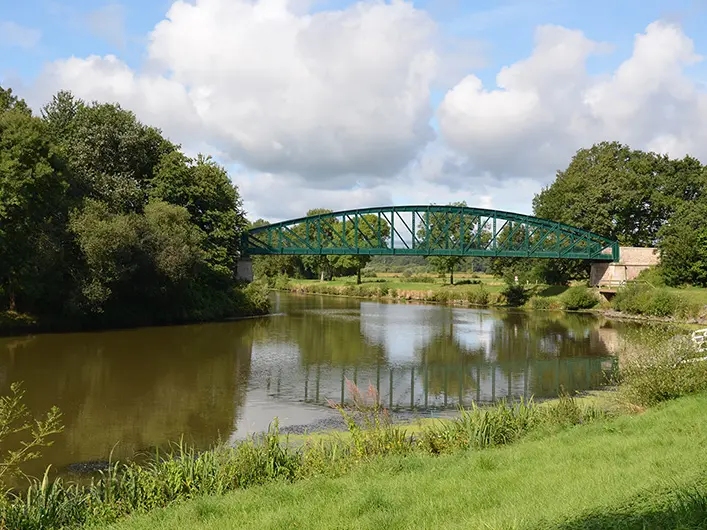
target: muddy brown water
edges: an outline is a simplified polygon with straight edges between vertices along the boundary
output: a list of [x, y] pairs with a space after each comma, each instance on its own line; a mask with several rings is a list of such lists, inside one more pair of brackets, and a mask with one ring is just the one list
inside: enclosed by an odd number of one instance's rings
[[296, 431], [329, 425], [337, 416], [326, 402], [347, 400], [347, 380], [377, 391], [382, 402], [392, 409], [418, 415], [440, 414], [466, 404], [521, 397], [554, 398], [561, 387], [572, 392], [601, 387], [615, 366], [617, 342], [633, 324], [617, 323], [595, 315], [492, 310], [428, 305], [392, 304], [347, 298], [290, 295], [273, 293], [273, 315], [263, 318], [221, 323], [86, 333], [49, 334], [0, 338], [0, 391], [6, 394], [12, 381], [22, 381], [30, 409], [37, 412], [56, 404], [62, 410], [65, 430], [27, 471], [38, 476], [48, 464], [62, 471], [88, 469], [112, 455], [116, 458], [129, 458], [181, 438], [203, 449], [219, 441], [232, 441], [266, 429], [275, 416], [282, 427]]

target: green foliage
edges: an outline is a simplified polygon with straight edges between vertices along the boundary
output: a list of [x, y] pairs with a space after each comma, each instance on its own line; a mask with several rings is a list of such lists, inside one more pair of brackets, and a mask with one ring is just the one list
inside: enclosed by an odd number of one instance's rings
[[685, 204], [679, 208], [669, 222], [661, 229], [659, 246], [661, 253], [661, 272], [666, 284], [672, 286], [687, 284], [698, 286], [707, 286], [707, 229], [703, 223], [707, 215], [707, 200], [703, 200]]
[[471, 290], [467, 292], [467, 301], [472, 305], [481, 306], [485, 306], [489, 305], [489, 294], [487, 290], [482, 285], [480, 288]]
[[688, 157], [681, 160], [672, 160], [665, 156], [633, 150], [616, 142], [603, 142], [586, 149], [580, 149], [574, 156], [567, 169], [558, 172], [555, 182], [534, 198], [534, 211], [537, 216], [563, 222], [616, 239], [623, 245], [642, 246], [652, 246], [656, 240], [660, 229], [683, 201], [690, 201], [704, 194], [705, 176], [702, 167], [698, 160]]
[[504, 297], [507, 304], [513, 307], [518, 307], [524, 305], [530, 296], [530, 293], [521, 280], [517, 283], [512, 279], [506, 278], [506, 284], [501, 292], [502, 296]]
[[419, 443], [422, 449], [434, 454], [445, 453], [462, 449], [481, 449], [510, 444], [518, 440], [533, 430], [544, 427], [567, 427], [600, 419], [604, 414], [593, 406], [580, 405], [572, 396], [562, 395], [558, 400], [542, 407], [535, 405], [532, 400], [521, 400], [515, 404], [501, 400], [495, 407], [481, 408], [474, 404], [470, 410], [462, 410], [459, 417], [431, 428], [423, 430]]
[[42, 110], [42, 118], [33, 117], [26, 106], [8, 90], [0, 89], [0, 310], [18, 311], [73, 325], [131, 325], [221, 318], [245, 314], [246, 307], [265, 307], [261, 299], [251, 301], [251, 294], [237, 290], [236, 275], [240, 236], [246, 224], [241, 200], [226, 171], [207, 157], [187, 158], [156, 129], [141, 124], [132, 113], [112, 104], [87, 104], [66, 92], [59, 92]]
[[[666, 156], [631, 149], [616, 142], [603, 142], [577, 152], [566, 169], [557, 173], [556, 180], [535, 197], [533, 203], [535, 216], [565, 223], [616, 239], [623, 245], [636, 246], [659, 246], [666, 284], [673, 286], [688, 283], [707, 286], [707, 236], [701, 236], [703, 221], [707, 213], [707, 171], [696, 158], [671, 159]], [[568, 267], [570, 274], [564, 279], [585, 277], [588, 266], [582, 263], [548, 263], [543, 276], [548, 283], [556, 283], [557, 277], [550, 281], [552, 268], [560, 274], [560, 267]]]
[[457, 281], [455, 285], [461, 286], [462, 285], [478, 285], [482, 283], [481, 280], [473, 279], [464, 279], [466, 280]]
[[551, 309], [552, 304], [552, 300], [546, 297], [536, 296], [531, 296], [527, 303], [528, 307], [533, 310], [547, 310]]
[[665, 284], [664, 272], [663, 268], [660, 264], [659, 266], [651, 267], [640, 272], [636, 280], [640, 282], [644, 282], [654, 287], [663, 287], [667, 284]]
[[[421, 239], [437, 242], [438, 245], [443, 244], [447, 247], [452, 248], [458, 246], [462, 236], [461, 231], [461, 224], [459, 219], [454, 218], [450, 224], [447, 220], [438, 220], [435, 216], [431, 216], [428, 229], [421, 227], [417, 235]], [[450, 273], [450, 284], [454, 284], [454, 271], [465, 259], [461, 256], [429, 256], [427, 260], [435, 271], [441, 274]], [[467, 207], [466, 202], [458, 202], [449, 204], [452, 206]]]
[[704, 353], [698, 352], [688, 336], [680, 335], [667, 339], [663, 334], [646, 332], [642, 333], [641, 340], [622, 345], [619, 379], [621, 393], [632, 404], [642, 407], [652, 406], [660, 402], [699, 392], [707, 391], [707, 376], [706, 361], [694, 361], [703, 357]]
[[571, 287], [561, 295], [561, 300], [567, 309], [574, 310], [589, 309], [597, 305], [599, 301], [592, 291], [586, 287], [580, 285]]
[[672, 292], [665, 288], [655, 288], [642, 283], [634, 282], [618, 290], [612, 301], [612, 307], [617, 310], [631, 314], [644, 315], [660, 317], [688, 317], [699, 308], [694, 308], [680, 295]]
[[21, 474], [21, 464], [40, 457], [39, 448], [51, 446], [53, 442], [50, 438], [64, 430], [61, 421], [61, 413], [57, 407], [53, 407], [40, 419], [33, 419], [24, 402], [25, 393], [20, 383], [11, 383], [9, 395], [0, 396], [0, 446], [2, 450], [0, 457], [0, 487], [6, 487], [7, 479], [12, 476], [17, 476]]

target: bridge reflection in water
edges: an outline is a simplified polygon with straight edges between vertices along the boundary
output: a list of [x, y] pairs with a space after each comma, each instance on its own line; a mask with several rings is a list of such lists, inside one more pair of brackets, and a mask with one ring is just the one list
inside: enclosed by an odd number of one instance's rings
[[[323, 405], [330, 400], [341, 403], [349, 400], [348, 379], [365, 392], [370, 385], [375, 389], [381, 402], [392, 409], [441, 409], [522, 397], [540, 399], [556, 397], [563, 389], [569, 393], [605, 386], [617, 369], [616, 350], [620, 326], [592, 315], [517, 312], [391, 304], [352, 300], [287, 297], [284, 307], [292, 320], [272, 320], [267, 324], [268, 332], [255, 339], [253, 345], [253, 369], [250, 386], [257, 386], [274, 402], [296, 402]], [[280, 352], [278, 362], [272, 362], [273, 352]]]
[[342, 404], [350, 401], [347, 379], [366, 392], [369, 386], [375, 389], [381, 403], [392, 409], [439, 409], [469, 406], [472, 402], [487, 403], [503, 399], [533, 398], [540, 399], [555, 397], [563, 390], [570, 393], [599, 387], [606, 384], [617, 369], [616, 357], [586, 357], [581, 358], [529, 360], [524, 363], [482, 362], [456, 365], [421, 367], [414, 365], [384, 366], [359, 368], [317, 367], [298, 377], [290, 371], [283, 373], [282, 369], [268, 372], [266, 383], [268, 393], [272, 398], [316, 404], [327, 404], [329, 399]]

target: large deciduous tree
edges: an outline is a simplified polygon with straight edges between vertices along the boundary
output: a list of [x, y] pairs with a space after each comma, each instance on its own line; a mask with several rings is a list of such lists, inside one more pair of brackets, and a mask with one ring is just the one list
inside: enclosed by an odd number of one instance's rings
[[586, 149], [581, 149], [574, 156], [567, 169], [558, 172], [554, 183], [540, 192], [533, 200], [534, 211], [537, 216], [562, 222], [618, 240], [622, 245], [635, 246], [654, 246], [658, 239], [658, 231], [665, 224], [682, 201], [695, 199], [704, 193], [705, 179], [700, 163], [689, 156], [681, 160], [672, 160], [664, 156], [632, 149], [617, 142], [603, 142]]
[[157, 129], [141, 124], [132, 113], [114, 104], [87, 104], [66, 92], [59, 92], [42, 110], [42, 117], [33, 117], [27, 105], [10, 91], [0, 87], [0, 308], [113, 325], [220, 318], [255, 310], [253, 300], [237, 290], [236, 273], [241, 233], [246, 224], [240, 196], [225, 170], [208, 157], [188, 158]]
[[62, 274], [64, 227], [68, 208], [64, 196], [68, 185], [65, 179], [63, 162], [57, 155], [43, 122], [29, 113], [25, 104], [11, 96], [11, 92], [0, 89], [0, 286], [6, 306], [13, 310], [19, 305], [36, 312], [51, 311], [64, 296], [65, 281]]
[[668, 223], [660, 231], [660, 244], [662, 273], [667, 284], [675, 286], [689, 284], [707, 287], [707, 222], [707, 201], [685, 202], [676, 212]]

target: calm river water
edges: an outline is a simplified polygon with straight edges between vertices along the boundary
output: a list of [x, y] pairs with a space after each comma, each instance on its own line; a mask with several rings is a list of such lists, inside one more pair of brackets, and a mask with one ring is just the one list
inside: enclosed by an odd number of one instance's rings
[[333, 417], [326, 400], [346, 400], [345, 379], [378, 388], [382, 400], [388, 407], [428, 414], [476, 401], [487, 402], [504, 397], [533, 396], [537, 398], [554, 397], [561, 386], [570, 391], [600, 387], [612, 369], [618, 338], [628, 329], [626, 325], [589, 315], [538, 312], [534, 313], [383, 303], [344, 298], [273, 294], [274, 316], [224, 323], [115, 331], [0, 338], [0, 392], [6, 393], [12, 381], [23, 381], [29, 406], [36, 412], [57, 404], [63, 412], [66, 429], [29, 471], [39, 474], [48, 463], [61, 470], [72, 464], [107, 459], [112, 449], [116, 457], [126, 457], [183, 438], [203, 448], [217, 441], [243, 438], [247, 433], [264, 430], [276, 415], [282, 426], [313, 425]]

